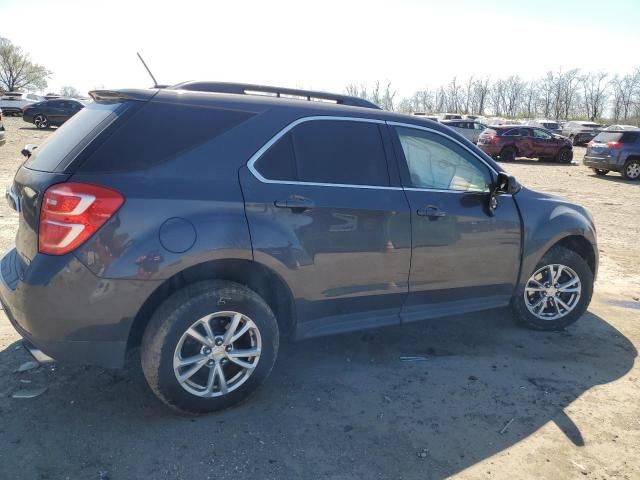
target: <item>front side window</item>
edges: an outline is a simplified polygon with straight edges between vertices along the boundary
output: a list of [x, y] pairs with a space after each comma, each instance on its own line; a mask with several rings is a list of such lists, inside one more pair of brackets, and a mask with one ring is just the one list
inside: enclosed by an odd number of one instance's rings
[[396, 127], [409, 172], [411, 187], [429, 189], [475, 192], [488, 192], [491, 184], [491, 176], [488, 168], [485, 164], [455, 143], [442, 136], [421, 130], [402, 127]]
[[533, 130], [534, 136], [535, 138], [540, 139], [548, 140], [552, 138], [552, 136], [548, 133], [542, 130], [536, 129]]
[[314, 120], [299, 124], [281, 138], [263, 155], [256, 161], [254, 166], [262, 176], [270, 180], [350, 185], [390, 186], [385, 153], [378, 124], [370, 122], [339, 120]]

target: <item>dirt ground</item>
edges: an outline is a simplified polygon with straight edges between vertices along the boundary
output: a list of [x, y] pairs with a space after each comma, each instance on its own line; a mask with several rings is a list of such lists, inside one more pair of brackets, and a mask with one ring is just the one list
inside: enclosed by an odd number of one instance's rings
[[[601, 265], [594, 298], [588, 313], [565, 332], [551, 334], [524, 330], [514, 325], [506, 309], [283, 345], [272, 376], [254, 398], [239, 408], [199, 418], [175, 416], [159, 403], [145, 385], [134, 355], [127, 370], [114, 372], [92, 367], [47, 366], [21, 373], [14, 372], [29, 357], [4, 315], [0, 314], [0, 479], [210, 479], [240, 478], [423, 479], [452, 477], [458, 479], [530, 479], [547, 478], [640, 479], [640, 370], [635, 362], [640, 338], [640, 273], [638, 269], [640, 183], [627, 183], [615, 174], [598, 178], [580, 163], [585, 149], [576, 148], [576, 165], [559, 165], [520, 160], [505, 167], [526, 186], [554, 193], [584, 204], [594, 215], [599, 235]], [[0, 149], [0, 185], [9, 184], [21, 160], [20, 149], [25, 143], [40, 143], [50, 132], [37, 131], [17, 117], [4, 119], [9, 143]], [[18, 217], [0, 201], [0, 247], [6, 250], [14, 239]], [[34, 399], [10, 398], [17, 389], [46, 386], [48, 391]], [[427, 361], [409, 363], [400, 362], [402, 355], [424, 355]]]

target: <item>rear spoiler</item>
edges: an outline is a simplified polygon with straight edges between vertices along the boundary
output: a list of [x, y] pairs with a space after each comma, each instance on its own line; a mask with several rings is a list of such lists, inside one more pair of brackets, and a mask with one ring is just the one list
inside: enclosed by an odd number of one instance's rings
[[147, 101], [154, 97], [158, 93], [158, 89], [123, 89], [121, 90], [94, 90], [89, 92], [90, 97], [97, 103], [107, 103], [127, 101]]

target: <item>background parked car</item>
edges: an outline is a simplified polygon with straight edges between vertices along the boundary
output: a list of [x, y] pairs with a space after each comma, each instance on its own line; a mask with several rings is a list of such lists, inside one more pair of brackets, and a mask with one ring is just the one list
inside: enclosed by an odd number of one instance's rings
[[484, 130], [480, 135], [477, 146], [493, 158], [498, 158], [502, 161], [513, 161], [517, 157], [525, 157], [543, 159], [552, 159], [559, 163], [570, 163], [573, 157], [572, 143], [568, 139], [562, 136], [552, 134], [545, 130], [539, 128], [522, 126], [516, 127], [509, 125], [493, 125]]
[[445, 120], [441, 122], [441, 123], [456, 131], [475, 144], [478, 140], [480, 135], [487, 127], [487, 126], [478, 122], [467, 120]]
[[585, 165], [593, 169], [596, 174], [601, 175], [605, 175], [611, 171], [619, 172], [625, 178], [631, 180], [636, 180], [640, 179], [640, 130], [602, 131], [587, 145], [587, 150], [583, 161]]
[[15, 92], [5, 92], [0, 99], [0, 107], [6, 116], [13, 115], [21, 115], [24, 107], [42, 100], [42, 97], [31, 93]]
[[640, 127], [635, 126], [631, 125], [618, 124], [614, 124], [607, 127], [602, 130], [605, 131], [618, 131], [631, 130], [635, 130], [640, 129]]
[[441, 113], [437, 115], [439, 121], [448, 120], [456, 120], [456, 119], [460, 120], [462, 119], [462, 115], [454, 113]]
[[2, 121], [2, 111], [0, 108], [0, 146], [3, 146], [6, 142], [5, 130]]
[[83, 103], [74, 99], [70, 99], [58, 98], [60, 99], [47, 100], [30, 105], [23, 110], [23, 119], [25, 122], [32, 123], [38, 128], [47, 128], [51, 126], [59, 126], [61, 125], [84, 107]]
[[592, 140], [599, 132], [601, 125], [593, 122], [583, 121], [568, 121], [563, 127], [562, 134], [570, 139], [574, 145], [582, 145]]
[[536, 119], [534, 120], [530, 120], [525, 123], [525, 125], [536, 127], [543, 128], [549, 131], [554, 134], [562, 135], [562, 131], [559, 123], [555, 121], [546, 119]]

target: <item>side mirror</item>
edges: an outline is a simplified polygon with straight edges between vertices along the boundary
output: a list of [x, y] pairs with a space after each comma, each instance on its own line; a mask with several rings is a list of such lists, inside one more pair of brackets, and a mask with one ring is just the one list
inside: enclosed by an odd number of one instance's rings
[[33, 150], [37, 149], [37, 145], [32, 144], [28, 144], [24, 146], [24, 147], [21, 151], [22, 155], [27, 159], [33, 154]]
[[495, 183], [491, 191], [489, 196], [487, 209], [490, 216], [495, 216], [495, 211], [498, 207], [498, 196], [501, 194], [514, 194], [518, 192], [521, 187], [517, 180], [514, 177], [503, 172], [499, 172]]
[[514, 177], [503, 172], [499, 172], [497, 178], [494, 188], [494, 194], [513, 194], [518, 192], [521, 187], [518, 181]]

